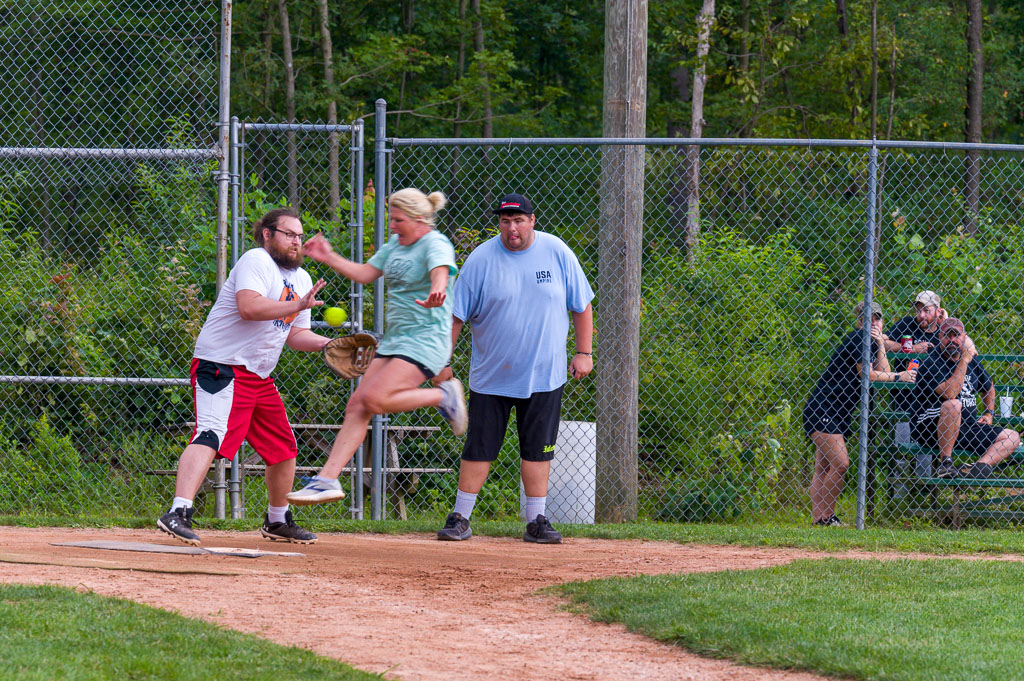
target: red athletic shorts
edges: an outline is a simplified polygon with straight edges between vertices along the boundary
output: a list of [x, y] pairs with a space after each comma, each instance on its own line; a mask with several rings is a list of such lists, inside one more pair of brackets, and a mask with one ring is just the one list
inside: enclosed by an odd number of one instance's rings
[[262, 379], [242, 366], [229, 365], [193, 358], [190, 373], [194, 394], [196, 421], [191, 443], [208, 446], [217, 451], [219, 456], [232, 460], [245, 439], [269, 466], [295, 457], [297, 453], [296, 441], [273, 378]]

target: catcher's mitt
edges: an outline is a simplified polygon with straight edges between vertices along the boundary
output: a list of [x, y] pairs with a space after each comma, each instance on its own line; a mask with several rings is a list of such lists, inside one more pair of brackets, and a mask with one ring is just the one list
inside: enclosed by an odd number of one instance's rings
[[375, 355], [377, 344], [376, 337], [368, 333], [357, 333], [333, 339], [323, 346], [322, 351], [325, 362], [332, 371], [342, 379], [354, 379], [364, 374]]

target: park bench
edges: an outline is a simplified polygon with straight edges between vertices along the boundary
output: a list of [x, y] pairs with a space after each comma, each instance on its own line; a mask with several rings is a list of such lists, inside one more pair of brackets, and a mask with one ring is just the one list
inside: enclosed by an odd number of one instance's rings
[[[456, 471], [450, 467], [405, 466], [401, 463], [400, 452], [404, 441], [411, 438], [426, 438], [441, 430], [436, 426], [389, 425], [385, 427], [384, 457], [382, 467], [383, 485], [386, 492], [394, 497], [401, 519], [407, 519], [407, 507], [406, 498], [416, 490], [421, 476], [428, 474], [448, 474]], [[300, 448], [307, 447], [316, 452], [318, 461], [325, 461], [341, 424], [296, 423], [291, 425]], [[246, 477], [265, 474], [265, 467], [257, 453], [252, 453], [239, 459], [239, 476], [243, 483]], [[320, 466], [296, 466], [296, 477], [310, 477], [319, 471]], [[361, 472], [362, 483], [367, 490], [371, 487], [372, 468], [365, 464]], [[151, 475], [176, 475], [176, 469], [153, 469], [146, 472]], [[343, 469], [343, 475], [351, 475], [355, 472], [354, 465], [351, 461]], [[210, 491], [211, 484], [208, 478], [201, 487], [200, 492]], [[364, 452], [370, 452], [370, 430], [364, 444]], [[193, 424], [178, 424], [184, 432], [191, 428]], [[214, 471], [214, 464], [209, 470]]]
[[[940, 478], [932, 476], [932, 464], [938, 456], [938, 450], [913, 443], [877, 444], [869, 472], [874, 477], [873, 464], [881, 462], [889, 473], [890, 491], [899, 484], [921, 492], [924, 503], [906, 509], [913, 515], [939, 518], [960, 529], [965, 518], [993, 518], [1024, 521], [1024, 493], [1015, 490], [1024, 490], [1024, 446], [1020, 447], [1008, 458], [998, 466], [993, 477], [986, 479], [958, 478]], [[873, 415], [876, 426], [910, 420], [911, 414], [905, 411], [877, 410]], [[984, 365], [999, 362], [1024, 362], [1024, 355], [980, 354], [979, 358]], [[997, 414], [993, 420], [994, 424], [1019, 430], [1024, 423], [1024, 416], [999, 416], [997, 403]], [[913, 389], [913, 384], [904, 382], [871, 382], [872, 387], [888, 391]], [[957, 467], [977, 461], [977, 455], [961, 450], [953, 450], [953, 459]], [[1024, 392], [1024, 385], [995, 383], [996, 395]], [[922, 353], [889, 353], [890, 358], [924, 358]], [[950, 492], [950, 502], [940, 503], [940, 494], [945, 491]], [[1021, 402], [1015, 401], [1015, 409], [1021, 409]], [[896, 465], [897, 460], [907, 462], [905, 466]], [[873, 497], [873, 479], [870, 488]]]

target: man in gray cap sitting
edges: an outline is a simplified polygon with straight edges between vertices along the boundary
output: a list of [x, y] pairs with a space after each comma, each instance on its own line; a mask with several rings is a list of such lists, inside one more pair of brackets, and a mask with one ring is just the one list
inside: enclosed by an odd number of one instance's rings
[[[899, 352], [903, 351], [924, 354], [929, 352], [938, 345], [938, 326], [948, 316], [946, 310], [942, 308], [940, 296], [934, 291], [926, 290], [917, 294], [914, 302], [915, 314], [900, 318], [888, 329], [884, 348], [889, 352]], [[891, 392], [889, 399], [889, 407], [895, 412], [906, 414], [895, 423], [894, 442], [898, 444], [911, 442], [909, 414], [914, 408], [912, 392], [908, 390], [896, 390]], [[897, 358], [891, 363], [896, 371], [903, 371], [909, 368], [910, 358]], [[911, 349], [903, 348], [903, 340], [909, 337]]]
[[[935, 472], [936, 477], [952, 478], [956, 477], [989, 478], [995, 466], [1012, 454], [1021, 443], [1018, 432], [993, 425], [995, 394], [993, 382], [977, 358], [978, 353], [973, 341], [966, 335], [963, 323], [958, 318], [947, 318], [939, 326], [938, 350], [929, 354], [921, 363], [913, 390], [916, 407], [911, 423], [912, 436], [920, 445], [939, 448], [939, 462]], [[968, 451], [980, 457], [976, 463], [958, 471], [953, 463], [952, 454], [954, 448]], [[977, 396], [980, 392], [985, 409], [981, 418], [977, 413]]]

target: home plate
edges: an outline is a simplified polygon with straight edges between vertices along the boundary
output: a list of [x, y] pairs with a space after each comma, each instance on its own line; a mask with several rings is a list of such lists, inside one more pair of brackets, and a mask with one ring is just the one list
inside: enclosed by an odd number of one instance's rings
[[257, 549], [226, 547], [199, 547], [119, 541], [99, 541], [61, 542], [50, 543], [54, 546], [60, 546], [125, 551], [202, 555], [226, 555], [252, 558], [266, 556], [303, 557], [304, 553], [266, 551]]

